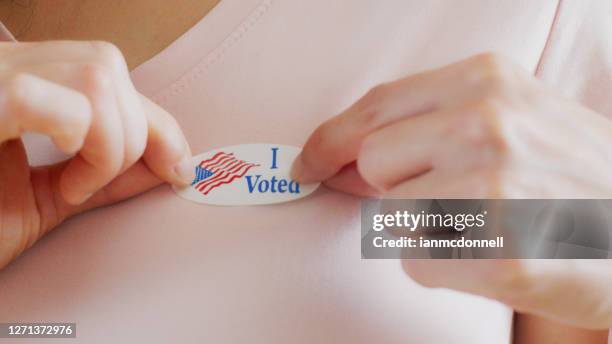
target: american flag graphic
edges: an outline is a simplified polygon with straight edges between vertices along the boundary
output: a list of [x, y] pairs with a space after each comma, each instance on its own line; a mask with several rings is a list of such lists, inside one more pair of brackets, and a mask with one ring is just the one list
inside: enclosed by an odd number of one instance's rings
[[244, 176], [251, 168], [259, 165], [246, 162], [235, 158], [233, 153], [219, 152], [212, 157], [201, 162], [196, 168], [196, 177], [192, 183], [192, 186], [201, 193], [206, 195], [212, 190], [222, 185], [230, 183]]

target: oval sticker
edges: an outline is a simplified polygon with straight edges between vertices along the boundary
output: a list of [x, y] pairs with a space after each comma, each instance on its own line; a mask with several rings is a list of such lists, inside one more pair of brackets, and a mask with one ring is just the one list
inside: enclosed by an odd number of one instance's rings
[[290, 146], [273, 144], [244, 144], [225, 147], [200, 154], [194, 157], [194, 166], [196, 177], [190, 186], [180, 188], [174, 187], [175, 192], [181, 197], [194, 202], [217, 205], [255, 205], [281, 203], [305, 197], [317, 189], [319, 183], [314, 184], [302, 185], [289, 177], [291, 165], [300, 152], [300, 148]]

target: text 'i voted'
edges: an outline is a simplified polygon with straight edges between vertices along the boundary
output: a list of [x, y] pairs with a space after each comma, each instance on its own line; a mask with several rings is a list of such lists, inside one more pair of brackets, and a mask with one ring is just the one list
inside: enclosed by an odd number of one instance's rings
[[175, 189], [178, 195], [184, 198], [195, 202], [218, 205], [249, 205], [268, 204], [286, 202], [304, 197], [316, 190], [319, 184], [302, 185], [290, 178], [289, 173], [291, 165], [300, 152], [299, 148], [285, 145], [265, 144], [246, 144], [226, 147], [196, 155], [194, 159], [195, 179], [189, 186]]

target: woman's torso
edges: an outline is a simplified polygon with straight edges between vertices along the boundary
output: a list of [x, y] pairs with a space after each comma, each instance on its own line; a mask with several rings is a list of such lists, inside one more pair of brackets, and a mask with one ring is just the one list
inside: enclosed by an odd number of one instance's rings
[[[360, 200], [322, 188], [305, 199], [279, 205], [250, 207], [217, 207], [191, 203], [176, 196], [169, 186], [162, 186], [128, 201], [84, 214], [63, 224], [0, 275], [0, 321], [77, 321], [78, 338], [84, 342], [279, 342], [304, 343], [323, 342], [446, 343], [450, 342], [507, 343], [510, 335], [511, 310], [493, 301], [449, 291], [424, 289], [405, 277], [398, 262], [360, 259]], [[317, 125], [343, 109], [374, 85], [426, 69], [435, 68], [484, 51], [496, 50], [508, 55], [534, 73], [555, 15], [557, 1], [377, 1], [223, 0], [211, 13], [172, 45], [131, 73], [138, 89], [172, 113], [181, 124], [195, 153], [234, 144], [267, 142], [300, 146]], [[29, 146], [33, 161], [43, 162], [52, 152], [37, 138]]]

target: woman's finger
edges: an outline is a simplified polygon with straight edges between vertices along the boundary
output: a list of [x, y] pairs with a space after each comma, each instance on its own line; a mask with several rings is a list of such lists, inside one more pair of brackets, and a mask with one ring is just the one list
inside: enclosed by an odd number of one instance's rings
[[142, 155], [146, 147], [148, 130], [147, 129], [147, 121], [139, 94], [135, 89], [129, 75], [129, 71], [124, 57], [119, 48], [111, 43], [105, 42], [85, 42], [77, 43], [79, 49], [75, 49], [74, 42], [69, 42], [73, 44], [65, 48], [65, 54], [78, 61], [82, 64], [92, 64], [104, 67], [108, 72], [113, 83], [115, 92], [115, 99], [123, 127], [124, 157], [123, 165], [120, 172], [124, 171], [137, 161]]
[[80, 69], [80, 76], [75, 87], [88, 97], [92, 108], [92, 125], [83, 146], [78, 155], [73, 158], [64, 170], [60, 183], [60, 188], [66, 201], [72, 204], [81, 204], [95, 192], [111, 181], [120, 171], [124, 163], [124, 147], [123, 126], [118, 106], [116, 101], [117, 97], [113, 80], [106, 68], [95, 65], [88, 65]]
[[[135, 162], [142, 154], [146, 141], [146, 123], [136, 93], [133, 89], [122, 85], [117, 74], [121, 72], [121, 65], [126, 65], [121, 55], [116, 49], [97, 49], [98, 58], [75, 62], [49, 62], [38, 65], [32, 61], [24, 66], [21, 60], [21, 67], [41, 75], [36, 79], [51, 84], [56, 83], [79, 94], [88, 101], [90, 108], [90, 124], [84, 140], [71, 151], [79, 150], [78, 155], [73, 158], [64, 169], [60, 183], [61, 194], [69, 204], [79, 204], [112, 180], [115, 176]], [[59, 95], [45, 93], [56, 98], [50, 101], [55, 104], [61, 104], [65, 100]], [[32, 95], [26, 95], [23, 102], [29, 105], [36, 104]], [[83, 44], [68, 44], [64, 45], [83, 51]], [[60, 140], [56, 140], [60, 148], [67, 145]], [[80, 114], [79, 110], [69, 109], [71, 114]], [[67, 132], [78, 133], [78, 130], [64, 130]], [[64, 55], [66, 49], [57, 49]], [[35, 45], [44, 48], [45, 44]], [[130, 102], [129, 97], [137, 99]], [[73, 61], [67, 55], [63, 57]], [[92, 45], [88, 50], [94, 50]], [[127, 75], [127, 69], [122, 71]]]
[[410, 76], [400, 80], [375, 87], [347, 110], [323, 124], [313, 132], [307, 141], [300, 157], [295, 162], [292, 174], [295, 179], [304, 182], [312, 182], [327, 179], [336, 173], [345, 165], [355, 160], [359, 152], [363, 140], [372, 132], [411, 116], [452, 108], [459, 104], [474, 103], [493, 94], [507, 91], [509, 85], [516, 79], [521, 79], [525, 72], [495, 54], [483, 54], [442, 68]]
[[383, 128], [374, 132], [365, 138], [358, 156], [357, 163], [358, 169], [362, 177], [371, 185], [380, 191], [386, 191], [405, 180], [428, 171], [432, 168], [435, 152], [443, 147], [447, 138], [444, 134], [452, 123], [452, 119], [458, 115], [444, 111], [439, 111], [421, 116], [412, 117]]
[[[124, 149], [124, 160], [120, 172], [124, 171], [141, 157], [145, 149], [147, 138], [147, 122], [142, 107], [140, 96], [132, 84], [124, 57], [119, 49], [111, 43], [103, 42], [84, 42], [60, 41], [53, 44], [35, 43], [30, 49], [39, 53], [26, 56], [31, 60], [21, 61], [17, 68], [23, 68], [41, 77], [84, 92], [81, 82], [83, 75], [82, 71], [91, 68], [103, 70], [113, 84], [115, 97], [112, 101], [116, 102], [123, 129]], [[39, 61], [36, 57], [38, 55], [46, 57]]]
[[32, 131], [47, 135], [52, 138], [57, 147], [69, 154], [74, 153], [80, 149], [83, 144], [92, 120], [92, 109], [89, 100], [82, 94], [72, 89], [46, 80], [31, 74], [19, 73], [11, 78], [0, 92], [0, 142], [13, 138], [19, 137], [23, 131]]
[[365, 139], [357, 161], [360, 174], [369, 183], [380, 191], [386, 191], [405, 181], [434, 169], [442, 169], [450, 173], [461, 173], [475, 167], [484, 167], [495, 159], [502, 159], [503, 141], [497, 115], [490, 105], [484, 103], [480, 104], [469, 104], [454, 108], [442, 110], [406, 119], [376, 131]]
[[195, 168], [192, 162], [191, 152], [184, 136], [178, 124], [174, 118], [164, 110], [144, 96], [141, 97], [148, 121], [148, 140], [146, 149], [143, 156], [144, 160], [151, 170], [161, 179], [167, 182], [177, 185], [187, 185], [191, 183], [195, 177]]
[[356, 163], [352, 163], [345, 166], [335, 175], [325, 181], [325, 185], [330, 188], [339, 191], [362, 197], [375, 197], [380, 196], [381, 193], [366, 182], [361, 176], [357, 169]]
[[352, 106], [341, 114], [325, 122], [314, 131], [307, 141], [302, 152], [295, 162], [292, 168], [292, 178], [304, 183], [319, 181], [329, 178], [340, 170], [346, 165], [356, 160], [364, 140], [370, 133], [394, 122], [404, 117], [415, 115], [430, 109], [422, 107], [420, 102], [413, 103], [403, 95], [402, 80], [374, 88]]

